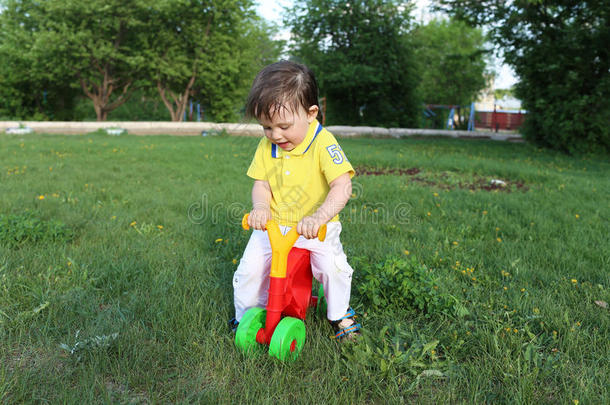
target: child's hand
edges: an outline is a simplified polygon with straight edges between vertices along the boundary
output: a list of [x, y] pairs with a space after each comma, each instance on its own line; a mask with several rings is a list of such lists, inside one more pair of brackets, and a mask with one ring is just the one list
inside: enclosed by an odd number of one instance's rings
[[309, 216], [301, 219], [301, 220], [297, 225], [297, 232], [301, 235], [308, 239], [314, 239], [317, 237], [320, 226], [326, 222], [322, 218], [314, 216]]
[[272, 219], [271, 212], [269, 208], [254, 208], [250, 213], [248, 217], [248, 225], [253, 228], [259, 230], [265, 230], [265, 226], [268, 221]]

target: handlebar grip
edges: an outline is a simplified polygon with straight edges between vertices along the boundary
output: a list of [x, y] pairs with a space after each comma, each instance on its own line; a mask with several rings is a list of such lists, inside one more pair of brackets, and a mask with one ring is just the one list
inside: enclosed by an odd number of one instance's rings
[[320, 226], [318, 232], [318, 238], [322, 243], [325, 239], [327, 230], [327, 226], [328, 225], [324, 224]]
[[241, 224], [243, 229], [245, 230], [249, 230], [250, 228], [249, 224], [248, 226], [248, 221], [249, 213], [247, 213], [243, 216], [242, 220], [242, 222]]

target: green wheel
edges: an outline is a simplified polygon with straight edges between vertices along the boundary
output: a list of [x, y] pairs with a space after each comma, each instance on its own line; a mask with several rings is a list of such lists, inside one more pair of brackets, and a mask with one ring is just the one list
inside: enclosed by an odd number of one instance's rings
[[320, 316], [326, 319], [327, 307], [327, 303], [325, 299], [323, 284], [320, 284], [318, 292], [318, 298], [316, 308], [316, 313]]
[[296, 360], [304, 345], [306, 336], [305, 325], [300, 319], [290, 317], [286, 317], [279, 322], [272, 336], [269, 348], [269, 355], [277, 358], [280, 360]]
[[255, 307], [250, 309], [245, 313], [240, 322], [236, 331], [235, 342], [236, 346], [244, 353], [252, 353], [257, 349], [259, 345], [256, 341], [256, 337], [258, 330], [262, 328], [264, 325], [266, 317], [266, 309]]

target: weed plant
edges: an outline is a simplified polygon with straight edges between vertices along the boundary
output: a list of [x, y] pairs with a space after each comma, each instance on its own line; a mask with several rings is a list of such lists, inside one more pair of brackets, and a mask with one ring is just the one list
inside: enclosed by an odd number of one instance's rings
[[[342, 214], [344, 247], [355, 269], [351, 299], [364, 330], [357, 342], [338, 343], [330, 339], [330, 325], [312, 314], [306, 319], [307, 343], [296, 363], [281, 363], [264, 354], [247, 358], [237, 351], [226, 321], [233, 316], [231, 277], [249, 236], [238, 224], [249, 208], [251, 181], [245, 175], [258, 139], [235, 137], [142, 137], [95, 134], [84, 136], [0, 136], [0, 376], [0, 402], [5, 403], [503, 403], [610, 403], [609, 269], [610, 165], [606, 156], [568, 157], [521, 144], [439, 139], [342, 139], [341, 144], [354, 166], [376, 169], [354, 178], [354, 195]], [[497, 179], [510, 186], [506, 190], [482, 184]]]

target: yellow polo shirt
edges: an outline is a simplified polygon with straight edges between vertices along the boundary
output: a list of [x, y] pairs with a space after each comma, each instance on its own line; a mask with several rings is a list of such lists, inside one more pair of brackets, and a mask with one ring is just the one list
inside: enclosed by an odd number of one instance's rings
[[[349, 173], [352, 178], [355, 172], [335, 138], [332, 134], [322, 127], [323, 126], [315, 119], [309, 126], [307, 134], [302, 143], [290, 151], [286, 151], [274, 144], [264, 136], [259, 143], [251, 164], [247, 172], [248, 176], [256, 180], [265, 180], [269, 182], [272, 193], [271, 208], [273, 218], [281, 225], [290, 226], [295, 226], [301, 218], [311, 215], [322, 205], [330, 189], [329, 183], [344, 173]], [[338, 221], [338, 214], [330, 221]]]

